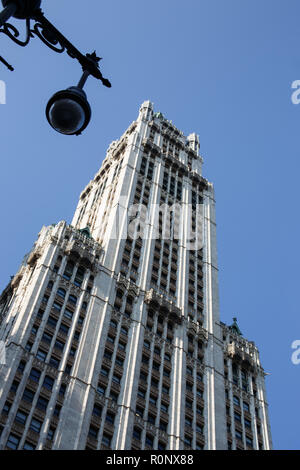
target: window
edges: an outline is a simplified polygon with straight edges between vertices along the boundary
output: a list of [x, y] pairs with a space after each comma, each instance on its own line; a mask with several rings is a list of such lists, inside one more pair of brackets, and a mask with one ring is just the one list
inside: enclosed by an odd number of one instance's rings
[[56, 311], [59, 312], [61, 311], [62, 307], [58, 302], [53, 302], [52, 308]]
[[65, 345], [66, 344], [58, 340], [56, 340], [54, 346], [56, 348], [62, 351], [63, 351]]
[[18, 372], [23, 373], [26, 366], [26, 362], [25, 361], [21, 361], [19, 364], [18, 369], [17, 368]]
[[192, 419], [186, 416], [185, 419], [185, 424], [187, 427], [191, 427], [192, 425]]
[[53, 328], [55, 329], [57, 324], [57, 320], [54, 317], [50, 316], [49, 317], [47, 323], [49, 325]]
[[158, 443], [158, 450], [166, 450], [166, 445], [160, 441]]
[[119, 375], [115, 374], [112, 376], [112, 381], [115, 383], [120, 384], [121, 382], [121, 377]]
[[41, 373], [40, 371], [34, 368], [32, 368], [29, 376], [30, 379], [38, 383], [40, 379]]
[[26, 441], [24, 444], [23, 449], [23, 450], [27, 450], [31, 451], [35, 450], [36, 447], [32, 444]]
[[234, 418], [237, 422], [241, 422], [241, 415], [239, 413], [235, 412], [234, 413]]
[[115, 338], [113, 336], [109, 335], [107, 337], [107, 341], [111, 343], [112, 344], [114, 344], [115, 340]]
[[43, 383], [43, 387], [51, 391], [53, 387], [54, 381], [54, 379], [49, 376], [46, 375]]
[[141, 430], [139, 428], [135, 427], [134, 426], [133, 433], [133, 438], [140, 441], [141, 439]]
[[77, 350], [75, 348], [71, 348], [70, 351], [69, 355], [73, 357], [75, 357], [76, 353]]
[[77, 297], [71, 294], [70, 296], [69, 294], [68, 301], [68, 302], [74, 305], [78, 304], [77, 303]]
[[42, 426], [42, 422], [34, 418], [33, 418], [30, 425], [30, 429], [37, 433], [41, 433], [40, 432]]
[[115, 363], [121, 367], [123, 367], [124, 363], [124, 360], [121, 358], [117, 356], [115, 360]]
[[106, 447], [110, 447], [111, 445], [112, 436], [109, 435], [105, 433], [104, 432], [102, 440], [102, 444], [106, 446]]
[[60, 326], [59, 331], [65, 335], [67, 336], [69, 332], [69, 327], [63, 323]]
[[34, 392], [26, 388], [25, 388], [22, 398], [22, 400], [26, 401], [30, 403], [32, 403], [34, 396]]
[[102, 414], [102, 407], [96, 404], [95, 403], [92, 414], [95, 416], [99, 417], [100, 418]]
[[110, 321], [110, 326], [115, 329], [117, 328], [117, 322], [113, 320]]
[[142, 417], [143, 419], [144, 411], [141, 407], [140, 407], [136, 407], [136, 415]]
[[69, 319], [72, 320], [73, 316], [73, 312], [67, 308], [66, 308], [64, 312], [64, 316]]
[[48, 431], [47, 438], [47, 439], [51, 441], [53, 440], [56, 429], [54, 427], [50, 427]]
[[115, 416], [115, 415], [109, 412], [108, 412], [106, 416], [106, 422], [108, 422], [108, 423], [113, 425], [114, 424]]
[[31, 333], [32, 335], [36, 335], [36, 334], [38, 330], [38, 326], [36, 325], [35, 324], [32, 328]]
[[155, 407], [157, 403], [157, 398], [155, 396], [151, 395], [150, 395], [149, 399], [149, 403], [153, 404]]
[[244, 422], [245, 426], [246, 427], [250, 429], [251, 429], [251, 421], [245, 418]]
[[19, 383], [18, 381], [13, 381], [12, 386], [11, 384], [10, 392], [15, 393], [16, 393], [17, 389], [18, 389]]
[[168, 406], [167, 404], [162, 402], [161, 405], [161, 411], [165, 412], [166, 414], [168, 411]]
[[6, 445], [9, 448], [13, 450], [16, 450], [18, 447], [20, 440], [21, 439], [17, 436], [13, 434], [10, 434]]
[[98, 435], [99, 429], [94, 426], [91, 425], [89, 429], [89, 436], [95, 439], [97, 439]]
[[150, 350], [150, 342], [148, 341], [144, 341], [144, 347], [149, 350]]
[[76, 330], [74, 334], [73, 340], [74, 338], [77, 342], [79, 340], [80, 336], [80, 332]]
[[126, 350], [126, 344], [122, 343], [124, 342], [119, 342], [118, 346], [119, 350], [124, 351]]
[[239, 397], [235, 396], [233, 396], [233, 400], [234, 404], [240, 406], [240, 401]]
[[247, 402], [243, 402], [243, 407], [244, 411], [245, 411], [249, 413], [250, 412], [250, 408], [248, 403]]
[[106, 387], [103, 386], [99, 384], [97, 388], [97, 392], [101, 395], [105, 395]]
[[42, 341], [47, 343], [50, 344], [52, 340], [53, 336], [48, 334], [49, 333], [44, 333], [42, 337]]
[[82, 285], [85, 273], [85, 269], [83, 267], [79, 267], [78, 269], [74, 280], [74, 284], [79, 287]]
[[43, 411], [46, 411], [49, 401], [46, 399], [40, 396], [38, 399], [36, 406], [39, 409]]
[[192, 401], [188, 400], [186, 400], [186, 408], [192, 409]]
[[63, 276], [66, 280], [70, 280], [72, 276], [74, 268], [74, 263], [70, 261], [69, 261], [66, 266]]
[[138, 391], [138, 396], [144, 399], [145, 399], [146, 393], [144, 390], [139, 388]]
[[236, 430], [235, 433], [235, 435], [236, 439], [241, 440], [242, 440], [242, 433], [241, 432]]
[[191, 446], [192, 445], [192, 441], [191, 437], [187, 436], [186, 434], [184, 437], [184, 441], [187, 446]]
[[61, 409], [61, 406], [60, 405], [56, 405], [53, 413], [53, 416], [59, 417]]
[[57, 369], [58, 369], [60, 361], [53, 356], [50, 357], [49, 365]]
[[6, 401], [3, 408], [2, 413], [8, 415], [11, 408], [11, 403], [10, 403], [7, 401]]
[[156, 418], [154, 415], [150, 414], [148, 414], [148, 422], [152, 424], [155, 424]]
[[159, 424], [159, 428], [163, 431], [166, 432], [167, 430], [168, 423], [164, 422], [166, 421], [161, 420]]
[[105, 368], [107, 367], [102, 367], [100, 373], [102, 375], [106, 377], [108, 377], [109, 373], [109, 369]]
[[164, 385], [162, 387], [162, 392], [166, 394], [169, 394], [170, 388], [168, 386]]
[[40, 348], [37, 352], [36, 357], [40, 360], [44, 362], [46, 360], [47, 354], [47, 353], [43, 351]]
[[30, 352], [32, 348], [33, 344], [32, 342], [27, 342], [26, 346], [25, 347], [26, 350]]
[[148, 434], [146, 436], [145, 444], [150, 447], [153, 447], [154, 437]]
[[252, 447], [253, 447], [253, 440], [247, 436], [246, 437], [246, 442], [247, 446]]

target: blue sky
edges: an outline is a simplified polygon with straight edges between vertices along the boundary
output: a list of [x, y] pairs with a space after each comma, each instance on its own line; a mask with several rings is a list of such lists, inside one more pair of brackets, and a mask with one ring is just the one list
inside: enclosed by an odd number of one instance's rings
[[89, 79], [86, 89], [93, 111], [91, 123], [81, 138], [58, 135], [49, 126], [44, 116], [45, 105], [54, 92], [77, 83], [80, 76], [80, 66], [68, 56], [53, 53], [36, 38], [24, 50], [0, 34], [0, 54], [15, 66], [15, 72], [10, 72], [0, 65], [0, 79], [7, 83], [7, 105], [0, 105], [1, 159], [1, 178], [0, 289], [5, 287], [10, 276], [16, 272], [24, 254], [29, 251], [41, 227], [63, 219], [70, 222], [80, 192], [99, 168], [111, 141], [119, 137], [137, 115], [140, 104], [147, 98], [184, 133], [196, 132], [200, 135], [205, 177], [214, 182], [216, 190], [220, 279], [221, 320], [228, 322], [237, 315], [242, 333], [258, 345], [265, 370], [271, 374], [267, 378], [267, 391], [275, 449], [300, 449], [298, 426], [300, 417], [299, 392], [300, 367], [291, 363], [291, 342], [300, 338], [299, 291], [299, 238], [300, 107], [291, 103], [291, 83], [300, 78], [299, 20], [300, 6], [298, 0], [162, 0], [111, 0], [107, 2], [89, 0], [86, 7], [78, 0], [43, 0], [43, 11], [82, 52], [91, 52], [95, 49], [102, 58], [102, 73], [111, 80], [114, 87], [107, 89], [94, 79]]

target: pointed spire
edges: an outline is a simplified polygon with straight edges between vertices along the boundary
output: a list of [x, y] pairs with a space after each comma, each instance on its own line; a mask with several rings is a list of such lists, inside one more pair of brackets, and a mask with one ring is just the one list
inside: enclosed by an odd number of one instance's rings
[[242, 333], [237, 323], [237, 318], [235, 317], [233, 317], [233, 324], [229, 327], [233, 333], [238, 334], [236, 335], [242, 336]]

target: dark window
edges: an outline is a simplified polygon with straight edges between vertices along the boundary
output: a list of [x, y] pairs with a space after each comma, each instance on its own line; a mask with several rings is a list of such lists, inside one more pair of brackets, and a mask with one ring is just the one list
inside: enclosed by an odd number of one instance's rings
[[73, 316], [73, 312], [67, 308], [66, 308], [64, 312], [64, 316], [69, 319], [72, 320]]
[[73, 295], [69, 295], [68, 302], [74, 305], [78, 304], [77, 303], [77, 297]]
[[59, 395], [64, 396], [66, 391], [66, 387], [67, 388], [65, 384], [61, 384], [59, 391]]
[[53, 356], [50, 357], [49, 365], [53, 367], [58, 369], [60, 361]]
[[135, 427], [134, 426], [133, 433], [133, 438], [137, 439], [135, 440], [140, 440], [141, 438], [141, 430], [139, 428]]
[[51, 391], [53, 387], [54, 383], [54, 379], [49, 376], [46, 375], [43, 383], [43, 387], [44, 387], [49, 390]]
[[65, 299], [66, 293], [65, 289], [61, 288], [60, 287], [57, 291], [57, 295], [63, 299]]
[[49, 325], [55, 329], [57, 324], [57, 320], [54, 317], [50, 316], [49, 317], [47, 323]]
[[30, 429], [37, 433], [41, 433], [40, 432], [42, 426], [42, 422], [34, 418], [33, 418], [30, 425]]
[[26, 402], [32, 403], [34, 396], [34, 392], [26, 388], [25, 388], [22, 398], [24, 401], [28, 401]]
[[19, 389], [18, 388], [20, 382], [17, 382], [15, 379], [11, 385], [10, 390], [10, 392], [15, 393], [17, 393], [15, 392]]
[[54, 437], [55, 431], [56, 429], [52, 427], [50, 427], [48, 431], [47, 438], [48, 440], [52, 441]]
[[26, 366], [26, 362], [25, 361], [21, 361], [19, 364], [18, 368], [17, 370], [22, 373], [23, 373]]
[[42, 337], [42, 341], [43, 341], [49, 344], [51, 343], [53, 336], [48, 334], [49, 333], [44, 333]]
[[69, 327], [66, 325], [62, 323], [60, 326], [59, 331], [63, 333], [64, 335], [68, 335], [69, 331]]
[[30, 379], [36, 382], [39, 382], [41, 374], [42, 373], [38, 370], [34, 368], [32, 368], [29, 376]]
[[153, 447], [154, 437], [148, 434], [147, 433], [145, 442], [147, 446], [152, 447]]
[[56, 404], [53, 414], [53, 416], [59, 417], [61, 409], [61, 406], [57, 405]]
[[2, 413], [8, 415], [11, 408], [11, 403], [10, 403], [7, 401], [6, 401], [3, 408]]
[[21, 439], [17, 436], [13, 434], [10, 434], [6, 445], [9, 448], [13, 450], [16, 450], [18, 447], [20, 440]]
[[105, 433], [104, 432], [102, 440], [102, 444], [108, 447], [112, 446], [111, 445], [112, 436], [109, 435]]
[[49, 401], [46, 399], [40, 396], [38, 399], [36, 406], [39, 409], [43, 411], [46, 411]]
[[54, 346], [56, 348], [62, 351], [63, 351], [65, 345], [66, 344], [58, 340], [56, 340]]
[[101, 417], [102, 411], [102, 407], [96, 404], [95, 403], [93, 410], [93, 415], [98, 416], [96, 417]]
[[46, 360], [47, 354], [47, 353], [39, 349], [37, 352], [36, 356], [39, 360], [44, 361]]
[[109, 412], [108, 412], [106, 416], [106, 421], [111, 424], [114, 424], [115, 416], [115, 415]]
[[23, 450], [27, 450], [31, 451], [35, 450], [36, 447], [32, 444], [26, 441], [24, 444], [23, 449]]
[[90, 436], [95, 439], [97, 439], [98, 435], [99, 429], [91, 425], [89, 429], [89, 436]]

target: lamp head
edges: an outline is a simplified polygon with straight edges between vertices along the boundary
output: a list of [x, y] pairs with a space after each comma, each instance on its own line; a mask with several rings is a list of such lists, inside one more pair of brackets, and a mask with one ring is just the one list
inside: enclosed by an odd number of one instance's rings
[[46, 117], [51, 126], [58, 132], [67, 135], [80, 135], [90, 122], [91, 114], [91, 108], [87, 100], [86, 94], [81, 88], [75, 87], [72, 87], [55, 93], [49, 101], [46, 108]]
[[2, 0], [2, 4], [4, 8], [13, 3], [17, 6], [17, 9], [14, 15], [15, 18], [22, 19], [30, 18], [33, 13], [37, 10], [40, 9], [41, 4], [41, 0]]

